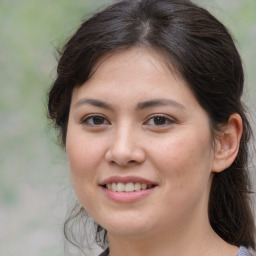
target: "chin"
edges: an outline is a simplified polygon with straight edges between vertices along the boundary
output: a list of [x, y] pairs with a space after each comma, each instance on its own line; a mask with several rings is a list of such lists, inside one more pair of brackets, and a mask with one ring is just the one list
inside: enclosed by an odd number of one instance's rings
[[99, 222], [101, 226], [105, 228], [109, 233], [116, 234], [124, 236], [139, 236], [148, 232], [152, 229], [152, 225], [153, 225], [152, 219], [148, 218], [147, 218], [141, 214], [138, 216], [126, 214], [119, 214], [122, 216], [112, 216], [112, 218], [104, 218], [104, 220]]

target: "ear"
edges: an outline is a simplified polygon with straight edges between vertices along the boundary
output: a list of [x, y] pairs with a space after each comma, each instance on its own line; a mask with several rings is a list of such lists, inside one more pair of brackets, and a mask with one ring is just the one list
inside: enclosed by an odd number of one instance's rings
[[230, 166], [232, 164], [236, 157], [238, 153], [243, 127], [242, 122], [242, 120], [239, 114], [236, 113], [231, 115], [228, 121], [222, 128], [218, 136], [215, 141], [215, 152], [214, 159], [212, 167], [212, 172], [220, 172], [224, 170]]

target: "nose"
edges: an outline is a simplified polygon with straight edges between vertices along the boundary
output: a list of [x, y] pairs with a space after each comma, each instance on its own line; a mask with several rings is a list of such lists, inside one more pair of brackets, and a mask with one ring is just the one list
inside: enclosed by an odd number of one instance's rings
[[105, 155], [105, 159], [110, 163], [112, 164], [116, 164], [120, 166], [125, 167], [132, 165], [140, 164], [144, 162], [145, 160], [145, 152], [142, 146], [139, 142], [140, 140], [138, 136], [140, 135], [136, 133], [135, 129], [130, 128], [126, 126], [127, 127], [122, 127], [118, 129], [112, 137], [111, 142], [107, 150]]

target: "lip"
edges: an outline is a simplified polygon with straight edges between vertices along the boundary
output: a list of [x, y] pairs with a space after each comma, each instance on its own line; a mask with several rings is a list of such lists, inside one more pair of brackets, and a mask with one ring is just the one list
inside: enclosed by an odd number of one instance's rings
[[112, 200], [117, 202], [124, 203], [134, 202], [139, 200], [151, 194], [156, 188], [156, 187], [151, 188], [149, 189], [137, 191], [131, 192], [116, 192], [109, 190], [104, 187], [101, 187], [101, 188], [106, 196]]
[[[107, 197], [112, 200], [117, 202], [124, 203], [134, 202], [140, 200], [145, 197], [146, 197], [152, 193], [156, 189], [158, 184], [155, 182], [145, 179], [141, 177], [133, 176], [124, 176], [126, 177], [118, 176], [113, 176], [103, 180], [99, 185], [102, 190]], [[154, 185], [153, 187], [148, 189], [144, 190], [129, 192], [115, 192], [104, 187], [106, 184], [111, 183], [119, 183], [117, 182], [124, 183], [132, 182], [134, 183], [138, 182], [139, 183], [143, 183], [149, 185]]]
[[117, 182], [123, 183], [127, 183], [131, 182], [136, 183], [136, 182], [140, 183], [144, 183], [144, 184], [157, 186], [159, 184], [153, 181], [148, 180], [144, 178], [135, 176], [113, 176], [108, 178], [107, 178], [100, 182], [99, 185], [102, 186], [103, 186], [109, 183], [119, 183]]

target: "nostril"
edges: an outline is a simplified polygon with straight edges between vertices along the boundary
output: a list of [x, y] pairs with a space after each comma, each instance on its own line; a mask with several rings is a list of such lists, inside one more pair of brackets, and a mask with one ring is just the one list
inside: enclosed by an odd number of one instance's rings
[[112, 165], [118, 164], [119, 165], [124, 167], [132, 165], [134, 165], [138, 162], [134, 160], [124, 161], [120, 161], [122, 160], [118, 161], [111, 160], [109, 163]]

